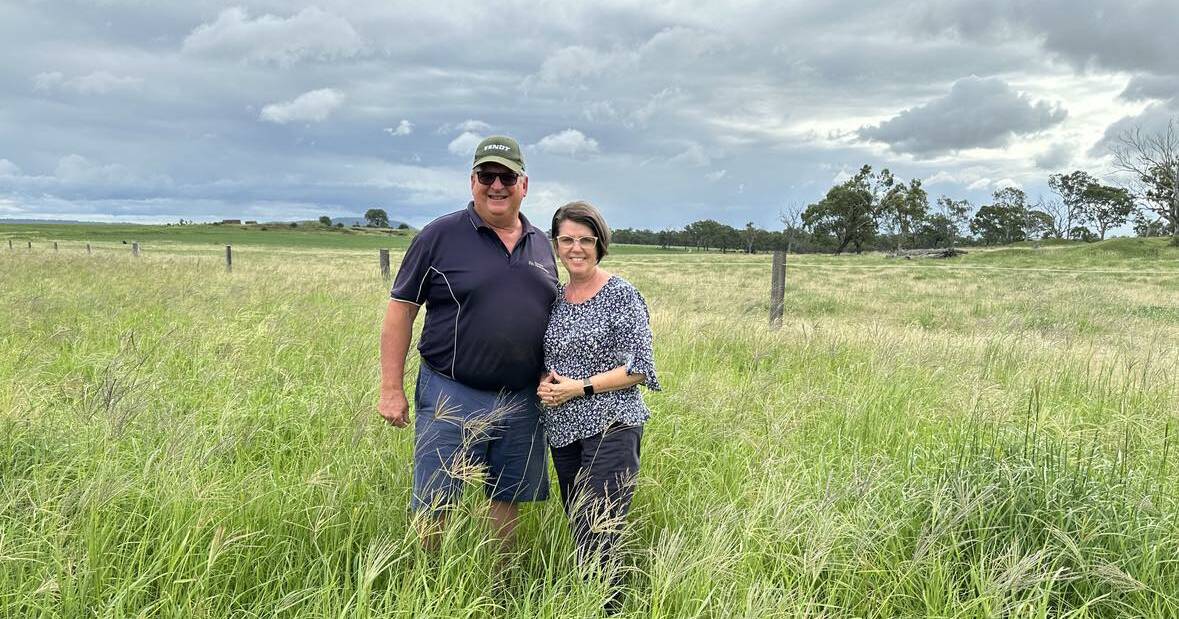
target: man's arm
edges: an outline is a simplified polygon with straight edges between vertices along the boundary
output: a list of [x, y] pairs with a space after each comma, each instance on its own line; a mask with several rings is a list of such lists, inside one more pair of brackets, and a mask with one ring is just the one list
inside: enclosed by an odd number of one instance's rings
[[405, 427], [409, 420], [409, 405], [405, 394], [403, 381], [405, 363], [412, 335], [413, 323], [419, 310], [418, 305], [390, 299], [383, 323], [380, 341], [380, 362], [381, 366], [380, 395], [378, 406], [378, 413], [389, 422], [398, 427]]

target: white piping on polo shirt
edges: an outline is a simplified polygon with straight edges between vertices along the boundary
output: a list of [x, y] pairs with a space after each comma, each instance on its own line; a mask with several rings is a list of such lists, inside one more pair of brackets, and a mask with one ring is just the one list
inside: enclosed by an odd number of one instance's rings
[[[461, 314], [461, 304], [454, 293], [447, 277], [442, 271], [431, 265], [428, 267], [421, 280], [416, 298], [421, 298], [422, 289], [427, 278], [431, 270], [439, 274], [444, 280], [447, 286], [449, 292], [457, 307], [454, 331], [454, 341], [452, 357], [451, 371], [449, 376], [452, 380], [456, 380], [454, 368], [457, 360], [457, 348], [459, 321]], [[390, 297], [394, 300], [411, 304], [421, 308], [422, 304], [395, 297]]]

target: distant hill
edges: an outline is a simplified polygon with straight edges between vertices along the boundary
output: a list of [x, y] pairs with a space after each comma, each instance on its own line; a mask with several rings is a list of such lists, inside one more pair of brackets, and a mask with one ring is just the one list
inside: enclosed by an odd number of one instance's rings
[[98, 222], [71, 220], [47, 219], [12, 219], [0, 218], [0, 224], [61, 224], [76, 225], [80, 224], [93, 225], [102, 225], [112, 223], [110, 222]]
[[[0, 218], [0, 224], [85, 225], [163, 225], [161, 224], [142, 224], [135, 222], [101, 222], [74, 220], [48, 219], [30, 219]], [[365, 226], [366, 220], [362, 217], [341, 217], [332, 219], [332, 224], [342, 223], [346, 226]], [[263, 222], [270, 225], [288, 224], [294, 221], [301, 224], [319, 223], [315, 220], [275, 220]], [[403, 222], [390, 219], [390, 228], [398, 228]], [[203, 223], [213, 223], [221, 220], [211, 220]]]

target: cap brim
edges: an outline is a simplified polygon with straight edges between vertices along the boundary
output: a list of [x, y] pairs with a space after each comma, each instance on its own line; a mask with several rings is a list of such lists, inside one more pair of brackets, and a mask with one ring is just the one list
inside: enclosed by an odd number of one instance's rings
[[505, 158], [493, 155], [486, 155], [475, 160], [472, 166], [472, 169], [484, 163], [497, 163], [506, 167], [517, 174], [524, 175], [524, 168], [515, 162]]

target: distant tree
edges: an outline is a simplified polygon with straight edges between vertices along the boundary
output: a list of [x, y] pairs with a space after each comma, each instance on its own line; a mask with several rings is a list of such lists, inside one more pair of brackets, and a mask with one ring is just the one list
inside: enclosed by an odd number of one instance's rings
[[962, 238], [963, 232], [968, 226], [973, 206], [968, 200], [954, 200], [943, 194], [936, 202], [936, 209], [938, 213], [946, 218], [952, 225], [953, 234], [949, 247], [955, 246], [958, 240]]
[[337, 222], [335, 225], [336, 228], [344, 228], [344, 224], [341, 222]]
[[955, 244], [958, 234], [954, 222], [947, 216], [941, 213], [934, 213], [923, 220], [916, 232], [916, 243], [918, 247], [930, 248], [951, 247]]
[[1099, 241], [1098, 236], [1087, 227], [1083, 226], [1077, 226], [1072, 230], [1070, 232], [1069, 237], [1078, 240], [1088, 243]]
[[744, 231], [744, 235], [745, 252], [749, 254], [757, 253], [756, 252], [757, 229], [752, 222], [747, 222]]
[[331, 226], [332, 224], [330, 217], [326, 216], [319, 216], [319, 223], [325, 226]]
[[993, 203], [981, 207], [970, 222], [970, 230], [986, 244], [1008, 244], [1028, 238], [1025, 228], [1027, 224], [1028, 212], [1025, 193], [1020, 189], [1009, 186], [993, 192]]
[[1055, 227], [1068, 231], [1070, 237], [1072, 230], [1086, 222], [1088, 210], [1086, 191], [1090, 186], [1097, 183], [1097, 179], [1086, 172], [1079, 170], [1066, 174], [1054, 174], [1049, 177], [1049, 185], [1060, 197], [1064, 205], [1061, 220]]
[[779, 212], [779, 219], [784, 228], [783, 233], [786, 244], [785, 250], [789, 251], [799, 241], [804, 233], [804, 226], [802, 216], [805, 207], [798, 203], [792, 203]]
[[822, 200], [808, 206], [803, 215], [804, 224], [817, 235], [831, 235], [837, 238], [838, 246], [835, 253], [839, 254], [851, 243], [858, 254], [862, 252], [862, 246], [873, 238], [878, 230], [871, 206], [872, 199], [869, 192], [851, 181], [847, 181], [830, 189]]
[[684, 227], [684, 232], [689, 238], [692, 245], [699, 248], [706, 249], [713, 247], [723, 250], [722, 252], [739, 247], [741, 243], [740, 234], [735, 228], [710, 219], [693, 222]]
[[908, 185], [899, 183], [891, 187], [881, 201], [880, 219], [893, 227], [897, 233], [897, 249], [901, 248], [904, 241], [910, 241], [916, 244], [916, 231], [920, 224], [928, 216], [929, 205], [927, 192], [922, 188], [922, 180], [913, 178]]
[[835, 253], [839, 254], [850, 244], [861, 254], [863, 247], [877, 234], [881, 197], [896, 181], [889, 170], [885, 169], [873, 174], [871, 166], [865, 164], [856, 176], [830, 189], [822, 200], [807, 207], [802, 216], [804, 225], [818, 235], [834, 235], [839, 243]]
[[1085, 190], [1087, 218], [1096, 226], [1098, 234], [1100, 240], [1104, 240], [1108, 228], [1119, 226], [1127, 222], [1136, 209], [1133, 197], [1127, 189], [1094, 183]]
[[1128, 188], [1131, 194], [1143, 202], [1150, 211], [1166, 222], [1171, 231], [1171, 243], [1179, 246], [1179, 131], [1173, 118], [1165, 130], [1153, 134], [1145, 133], [1139, 128], [1128, 130], [1119, 135], [1113, 150], [1116, 168], [1131, 175], [1132, 179]]
[[658, 235], [659, 244], [662, 249], [667, 249], [669, 246], [671, 244], [674, 232], [669, 229], [664, 229], [659, 232]]
[[366, 210], [364, 216], [367, 226], [371, 227], [384, 228], [390, 227], [389, 226], [388, 214], [382, 209], [375, 208]]
[[697, 221], [686, 225], [683, 230], [684, 235], [692, 247], [707, 249], [707, 244], [708, 239], [706, 234], [707, 226], [704, 221]]
[[1054, 224], [1052, 216], [1048, 213], [1040, 209], [1029, 208], [1026, 212], [1024, 228], [1025, 236], [1029, 238], [1043, 239], [1051, 235]]
[[728, 249], [738, 250], [743, 244], [741, 231], [731, 226], [721, 224], [718, 234], [718, 238], [717, 245], [722, 249], [722, 253], [727, 252]]
[[296, 228], [298, 227], [298, 223], [296, 222], [290, 222], [289, 225], [290, 228]]
[[1050, 223], [1047, 233], [1051, 237], [1059, 239], [1063, 239], [1069, 237], [1069, 229], [1067, 225], [1068, 212], [1063, 200], [1056, 198], [1050, 198], [1046, 199], [1041, 196], [1037, 201], [1034, 208], [1043, 212], [1049, 217]]
[[1166, 220], [1156, 216], [1152, 213], [1143, 211], [1139, 211], [1134, 215], [1133, 226], [1136, 235], [1140, 237], [1153, 237], [1170, 236], [1173, 231]]
[[400, 230], [406, 230], [410, 229], [410, 226], [406, 223], [402, 222], [398, 224], [397, 229]]

